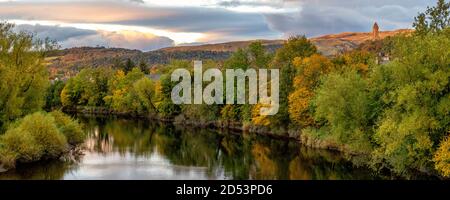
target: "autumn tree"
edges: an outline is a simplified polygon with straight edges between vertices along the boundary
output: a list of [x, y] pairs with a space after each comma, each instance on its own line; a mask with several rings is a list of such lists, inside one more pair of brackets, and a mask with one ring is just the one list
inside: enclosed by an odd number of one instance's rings
[[289, 111], [290, 119], [298, 125], [305, 127], [313, 124], [314, 122], [312, 115], [310, 111], [310, 102], [314, 96], [314, 91], [319, 84], [320, 78], [326, 74], [333, 70], [334, 66], [332, 62], [327, 58], [317, 54], [312, 55], [312, 56], [302, 59], [299, 57], [295, 58], [293, 62], [296, 72], [293, 83], [293, 92], [289, 96]]
[[296, 36], [294, 37], [290, 37], [284, 44], [282, 48], [278, 49], [273, 60], [272, 64], [272, 68], [280, 68], [280, 97], [279, 101], [280, 103], [279, 112], [275, 115], [272, 118], [274, 125], [284, 126], [288, 125], [290, 121], [288, 109], [288, 98], [293, 89], [293, 82], [295, 74], [295, 70], [293, 64], [294, 58], [302, 59], [318, 53], [316, 47], [304, 36]]

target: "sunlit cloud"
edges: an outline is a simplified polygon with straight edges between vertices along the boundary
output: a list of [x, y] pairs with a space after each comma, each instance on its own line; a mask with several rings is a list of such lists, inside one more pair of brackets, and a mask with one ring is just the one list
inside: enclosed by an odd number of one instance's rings
[[[37, 26], [28, 28], [61, 40], [68, 35], [61, 32], [51, 34], [43, 28], [61, 27], [72, 34], [92, 31], [96, 34], [73, 37], [61, 41], [67, 46], [74, 45], [105, 44], [109, 46], [121, 46], [147, 50], [159, 46], [224, 42], [234, 40], [263, 39], [282, 39], [291, 35], [304, 34], [310, 37], [326, 34], [348, 31], [369, 31], [374, 21], [378, 22], [383, 30], [388, 30], [402, 28], [410, 28], [414, 16], [432, 2], [421, 0], [380, 0], [376, 1], [368, 0], [348, 0], [342, 1], [330, 0], [181, 0], [31, 0], [0, 0], [0, 20], [7, 20], [20, 25]], [[138, 37], [146, 41], [144, 46], [134, 42]], [[169, 39], [156, 40], [151, 37]], [[128, 42], [127, 38], [135, 38]], [[156, 42], [151, 46], [150, 41]]]
[[137, 26], [131, 26], [108, 24], [84, 23], [67, 23], [59, 21], [30, 20], [11, 20], [9, 21], [19, 25], [25, 24], [32, 25], [37, 25], [54, 26], [56, 25], [62, 27], [73, 27], [81, 29], [89, 30], [102, 31], [129, 33], [135, 32], [145, 34], [151, 34], [157, 36], [165, 36], [170, 38], [174, 40], [176, 44], [179, 43], [191, 43], [196, 41], [206, 36], [202, 33], [175, 32], [169, 31]]

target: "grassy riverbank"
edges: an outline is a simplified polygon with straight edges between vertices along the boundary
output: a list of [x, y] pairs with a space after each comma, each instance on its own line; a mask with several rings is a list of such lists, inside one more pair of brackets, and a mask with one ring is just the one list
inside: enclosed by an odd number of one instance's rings
[[77, 153], [77, 147], [84, 142], [84, 132], [79, 123], [63, 113], [59, 111], [54, 111], [50, 113], [38, 112], [27, 116], [11, 124], [5, 134], [0, 136], [0, 160], [3, 170], [13, 168], [17, 165], [23, 163], [28, 163], [45, 160], [68, 158]]

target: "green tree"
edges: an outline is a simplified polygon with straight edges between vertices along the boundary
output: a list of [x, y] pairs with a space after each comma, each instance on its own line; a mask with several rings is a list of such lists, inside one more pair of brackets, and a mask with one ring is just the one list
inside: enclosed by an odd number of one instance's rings
[[142, 59], [139, 63], [139, 67], [142, 72], [144, 72], [144, 74], [148, 74], [149, 73], [147, 63], [146, 64], [145, 60]]
[[445, 0], [438, 0], [436, 6], [432, 7], [427, 7], [427, 9], [424, 13], [420, 13], [414, 20], [413, 27], [415, 28], [418, 35], [425, 35], [430, 32], [435, 33], [440, 32], [446, 28], [450, 26], [450, 2], [445, 3]]
[[371, 138], [370, 131], [370, 126], [368, 126], [368, 120], [371, 112], [370, 107], [371, 103], [367, 89], [368, 88], [367, 83], [355, 70], [345, 71], [343, 74], [336, 73], [332, 73], [326, 76], [323, 83], [317, 91], [314, 102], [315, 108], [314, 118], [320, 123], [322, 123], [330, 129], [329, 134], [330, 134], [343, 144], [346, 144], [353, 148], [353, 150], [366, 152], [370, 151], [370, 144], [369, 139]]
[[53, 82], [48, 89], [46, 95], [46, 100], [45, 109], [50, 110], [53, 108], [61, 107], [62, 105], [60, 95], [62, 91], [65, 86], [65, 84], [63, 81], [59, 81], [59, 80]]
[[439, 34], [431, 33], [418, 37], [405, 37], [397, 42], [394, 52], [396, 60], [386, 65], [382, 65], [373, 72], [373, 92], [379, 95], [379, 107], [383, 108], [375, 132], [374, 138], [377, 144], [377, 148], [374, 153], [374, 163], [377, 168], [387, 167], [402, 175], [412, 169], [422, 169], [430, 165], [430, 159], [436, 146], [449, 131], [450, 123], [450, 42], [450, 32], [445, 31]]
[[45, 102], [44, 97], [49, 84], [48, 77], [48, 72], [46, 68], [44, 59], [47, 52], [54, 49], [56, 45], [48, 40], [43, 41], [38, 39], [32, 34], [25, 32], [13, 32], [14, 25], [7, 23], [0, 23], [0, 79], [2, 80], [0, 84], [0, 127], [3, 127], [4, 123], [18, 118], [41, 109]]
[[155, 100], [155, 87], [153, 83], [149, 78], [145, 77], [144, 77], [136, 81], [133, 85], [133, 91], [137, 93], [137, 95], [144, 106], [148, 111], [157, 112], [157, 110], [154, 102]]
[[261, 42], [257, 41], [259, 42], [253, 42], [249, 45], [248, 49], [249, 59], [251, 64], [253, 68], [268, 68], [269, 62], [271, 61], [271, 57], [270, 55], [266, 53], [265, 49]]
[[131, 71], [132, 71], [132, 70], [135, 66], [135, 64], [129, 57], [126, 61], [123, 69], [125, 73], [127, 73]]
[[104, 106], [105, 104], [103, 98], [107, 95], [108, 91], [108, 83], [113, 75], [113, 70], [109, 68], [87, 68], [82, 70], [74, 77], [68, 80], [64, 88], [61, 92], [61, 99], [62, 105], [67, 107], [78, 106]]

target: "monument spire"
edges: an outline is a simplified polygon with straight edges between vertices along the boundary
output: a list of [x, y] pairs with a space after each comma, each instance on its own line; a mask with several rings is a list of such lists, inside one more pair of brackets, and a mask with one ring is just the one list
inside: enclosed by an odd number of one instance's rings
[[375, 22], [372, 29], [372, 36], [374, 40], [379, 39], [379, 27], [377, 23], [378, 22]]

